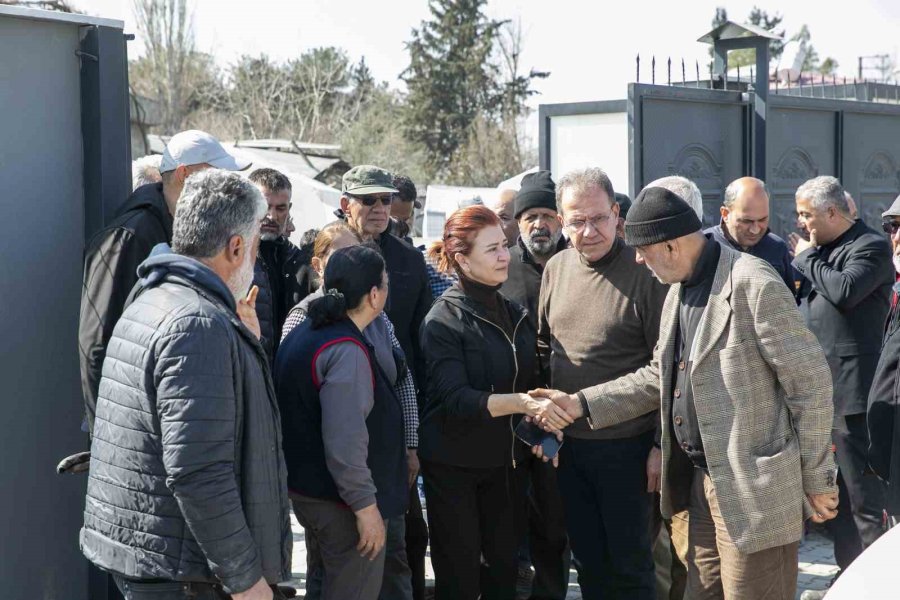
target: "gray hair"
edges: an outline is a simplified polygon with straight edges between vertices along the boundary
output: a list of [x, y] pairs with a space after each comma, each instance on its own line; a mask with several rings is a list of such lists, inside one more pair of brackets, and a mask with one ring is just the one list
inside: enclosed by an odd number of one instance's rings
[[609, 198], [610, 205], [615, 204], [615, 194], [611, 180], [605, 172], [599, 167], [590, 167], [569, 172], [562, 177], [556, 184], [556, 197], [557, 211], [561, 216], [563, 212], [561, 201], [565, 191], [571, 189], [580, 194], [593, 190], [603, 190]]
[[838, 179], [832, 176], [820, 176], [806, 181], [797, 189], [795, 197], [809, 200], [813, 208], [818, 211], [824, 210], [831, 206], [835, 207], [841, 214], [849, 215], [850, 210], [843, 188]]
[[661, 187], [675, 194], [687, 202], [695, 212], [702, 223], [703, 221], [703, 202], [702, 195], [697, 185], [692, 181], [686, 177], [674, 175], [660, 178], [648, 184], [644, 187]]
[[178, 202], [173, 225], [172, 248], [175, 253], [199, 259], [213, 257], [224, 249], [233, 235], [241, 236], [248, 244], [259, 230], [260, 222], [267, 210], [267, 204], [257, 187], [237, 174], [219, 169], [207, 169], [189, 176]]
[[152, 155], [147, 155], [137, 159], [132, 162], [132, 177], [133, 191], [140, 186], [161, 181], [161, 175], [159, 169], [162, 156], [157, 154]]
[[727, 186], [724, 192], [723, 205], [730, 210], [736, 200], [741, 186], [739, 182], [743, 180], [752, 180], [762, 187], [767, 199], [771, 199], [770, 193], [764, 181], [753, 177], [747, 177], [734, 180]]

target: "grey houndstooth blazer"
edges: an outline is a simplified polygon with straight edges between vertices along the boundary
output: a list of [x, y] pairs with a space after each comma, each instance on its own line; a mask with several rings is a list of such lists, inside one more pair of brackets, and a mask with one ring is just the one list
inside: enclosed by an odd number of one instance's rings
[[[800, 540], [804, 518], [812, 513], [805, 495], [835, 492], [835, 469], [831, 451], [832, 401], [832, 379], [825, 356], [814, 335], [806, 328], [792, 296], [777, 273], [764, 261], [723, 246], [706, 311], [698, 326], [691, 380], [694, 401], [710, 474], [729, 535], [741, 552], [750, 553]], [[661, 407], [663, 468], [662, 473], [661, 511], [667, 518], [686, 507], [692, 467], [676, 444], [670, 423], [675, 343], [681, 284], [671, 286], [662, 313], [659, 340], [650, 364], [634, 373], [582, 391], [588, 403], [592, 428], [608, 427]]]

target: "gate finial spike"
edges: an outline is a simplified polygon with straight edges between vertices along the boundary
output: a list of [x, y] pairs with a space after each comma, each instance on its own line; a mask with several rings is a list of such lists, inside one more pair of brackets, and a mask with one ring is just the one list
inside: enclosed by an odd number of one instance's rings
[[686, 82], [686, 77], [685, 62], [683, 58], [681, 59], [682, 75], [682, 86], [684, 86]]
[[651, 83], [655, 85], [655, 63], [656, 65], [655, 55], [652, 55], [651, 66]]
[[699, 89], [700, 83], [699, 62], [699, 61], [700, 60], [695, 60], [696, 78], [696, 85]]
[[640, 83], [640, 55], [639, 52], [636, 56], [636, 83]]
[[667, 57], [667, 83], [670, 87], [671, 85], [671, 57]]

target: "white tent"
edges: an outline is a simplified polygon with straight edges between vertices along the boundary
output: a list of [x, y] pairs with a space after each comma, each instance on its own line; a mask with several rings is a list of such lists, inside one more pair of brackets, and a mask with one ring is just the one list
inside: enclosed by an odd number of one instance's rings
[[340, 191], [299, 172], [304, 159], [301, 155], [285, 152], [248, 148], [241, 146], [235, 147], [233, 142], [222, 143], [229, 151], [253, 161], [251, 169], [266, 167], [275, 169], [285, 174], [291, 182], [293, 191], [291, 215], [296, 229], [291, 238], [292, 243], [299, 244], [299, 239], [303, 232], [313, 228], [320, 228], [336, 219], [334, 212], [339, 207]]
[[525, 175], [537, 172], [540, 167], [535, 166], [500, 183], [497, 187], [498, 190], [504, 190], [509, 189], [517, 191], [521, 188], [521, 182]]
[[459, 202], [480, 198], [483, 204], [490, 206], [498, 199], [499, 190], [495, 188], [465, 187], [439, 185], [429, 185], [426, 190], [424, 209], [425, 215], [422, 231], [424, 240], [436, 239], [441, 237], [445, 221], [450, 214], [459, 208]]

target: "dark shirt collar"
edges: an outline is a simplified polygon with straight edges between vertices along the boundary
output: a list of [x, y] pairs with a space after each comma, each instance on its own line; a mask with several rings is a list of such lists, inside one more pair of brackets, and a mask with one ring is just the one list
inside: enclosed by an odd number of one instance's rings
[[488, 308], [495, 308], [499, 303], [499, 291], [501, 285], [490, 286], [461, 275], [458, 282], [458, 285], [468, 298]]
[[718, 243], [712, 238], [711, 234], [706, 234], [706, 243], [691, 275], [683, 284], [686, 287], [693, 287], [699, 285], [705, 281], [713, 278], [716, 271], [721, 250]]
[[847, 230], [835, 239], [826, 244], [822, 244], [820, 247], [828, 251], [832, 251], [843, 243], [851, 234], [851, 232], [855, 233], [860, 227], [864, 227], [860, 221], [856, 220]]

